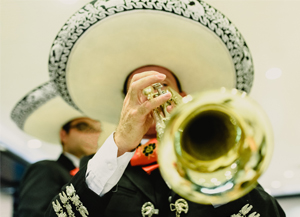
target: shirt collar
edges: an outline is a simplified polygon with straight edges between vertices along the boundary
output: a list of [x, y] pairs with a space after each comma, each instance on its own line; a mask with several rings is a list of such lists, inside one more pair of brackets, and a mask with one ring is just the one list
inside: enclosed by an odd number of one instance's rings
[[74, 166], [79, 168], [80, 163], [80, 159], [73, 155], [67, 152], [62, 153], [70, 160], [71, 160]]
[[143, 145], [144, 144], [148, 142], [150, 140], [148, 139], [142, 139], [140, 143]]

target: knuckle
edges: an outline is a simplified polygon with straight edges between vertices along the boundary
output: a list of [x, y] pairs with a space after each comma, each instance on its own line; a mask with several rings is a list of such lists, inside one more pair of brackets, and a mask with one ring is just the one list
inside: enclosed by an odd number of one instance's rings
[[164, 103], [164, 99], [160, 97], [158, 97], [153, 100], [153, 104], [158, 105], [155, 107], [162, 105]]
[[132, 118], [137, 116], [140, 112], [138, 108], [137, 110], [135, 109], [131, 111], [130, 117], [132, 117]]
[[138, 74], [134, 74], [132, 77], [132, 82], [133, 82], [138, 79], [139, 75]]
[[133, 81], [130, 86], [131, 89], [136, 89], [137, 83]]
[[146, 106], [140, 106], [136, 112], [136, 116], [138, 114], [144, 115], [145, 114], [147, 114], [147, 110], [148, 110]]
[[146, 102], [143, 107], [145, 111], [151, 111], [152, 109], [152, 103], [150, 103], [154, 100], [153, 99], [151, 100]]

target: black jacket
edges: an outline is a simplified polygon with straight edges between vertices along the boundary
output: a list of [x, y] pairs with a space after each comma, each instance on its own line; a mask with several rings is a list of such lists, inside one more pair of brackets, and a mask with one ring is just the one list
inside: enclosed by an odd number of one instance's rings
[[[162, 217], [176, 217], [175, 211], [171, 211], [170, 206], [181, 197], [177, 195], [167, 187], [158, 170], [153, 171], [150, 176], [139, 167], [133, 167], [129, 165], [126, 169], [122, 177], [116, 186], [109, 192], [102, 197], [99, 196], [89, 189], [85, 181], [85, 177], [86, 167], [82, 168], [73, 178], [69, 184], [62, 189], [61, 196], [57, 195], [49, 206], [45, 216], [48, 217], [56, 217], [60, 213], [66, 213], [67, 216], [71, 216], [73, 212], [77, 216], [102, 217], [100, 216], [111, 217], [137, 217], [142, 216], [141, 211], [142, 206], [147, 202], [151, 202], [154, 206], [154, 208], [159, 210], [159, 215], [153, 214], [153, 217], [161, 216]], [[214, 217], [236, 217], [252, 217], [264, 217], [281, 217], [285, 216], [284, 212], [275, 199], [269, 195], [258, 185], [255, 189], [245, 196], [237, 200], [216, 208], [211, 205], [204, 205], [198, 204], [188, 201], [189, 210], [186, 214], [182, 212], [180, 216], [195, 217], [205, 216]], [[68, 215], [66, 207], [70, 207]], [[81, 209], [81, 214], [77, 211]]]
[[65, 184], [69, 182], [72, 177], [70, 174], [71, 169], [72, 170], [76, 168], [71, 161], [65, 156], [62, 153], [57, 161], [45, 160], [37, 162], [29, 166], [21, 181], [20, 185], [17, 191], [15, 198], [14, 217], [43, 217], [46, 210], [53, 197], [59, 193], [61, 189]]

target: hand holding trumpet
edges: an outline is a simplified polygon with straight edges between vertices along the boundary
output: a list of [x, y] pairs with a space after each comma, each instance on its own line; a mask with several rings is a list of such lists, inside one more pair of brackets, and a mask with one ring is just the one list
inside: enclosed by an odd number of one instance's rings
[[139, 144], [144, 135], [150, 134], [150, 136], [155, 137], [155, 133], [154, 119], [152, 113], [153, 110], [163, 104], [171, 98], [171, 93], [167, 92], [163, 94], [149, 100], [147, 98], [143, 93], [143, 91], [146, 87], [150, 86], [155, 83], [162, 82], [166, 79], [166, 75], [155, 71], [146, 71], [139, 73], [133, 74], [129, 80], [128, 92], [124, 100], [121, 114], [120, 121], [117, 127], [114, 138], [116, 143], [118, 147], [118, 156], [119, 156], [126, 152], [131, 151], [136, 148]]

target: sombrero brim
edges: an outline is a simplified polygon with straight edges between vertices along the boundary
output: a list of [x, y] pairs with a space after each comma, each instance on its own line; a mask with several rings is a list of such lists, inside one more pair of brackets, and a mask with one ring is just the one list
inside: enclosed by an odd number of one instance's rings
[[[62, 126], [69, 121], [77, 118], [86, 117], [86, 116], [69, 105], [61, 98], [56, 89], [54, 84], [50, 81], [36, 88], [30, 92], [19, 101], [11, 113], [11, 117], [13, 121], [17, 124], [19, 128], [28, 134], [41, 140], [49, 143], [56, 144], [60, 144], [60, 140], [59, 133]], [[99, 144], [102, 144], [107, 137], [112, 133], [116, 126], [105, 122], [100, 121], [103, 132], [101, 134], [99, 140]]]
[[235, 88], [249, 92], [251, 88], [253, 79], [253, 68], [252, 59], [248, 48], [243, 38], [236, 28], [225, 16], [215, 9], [201, 1], [185, 2], [185, 1], [157, 3], [145, 1], [140, 2], [136, 1], [110, 1], [104, 2], [94, 1], [75, 13], [66, 23], [58, 34], [52, 46], [49, 62], [50, 75], [54, 79], [63, 98], [70, 104], [92, 117], [115, 124], [118, 122], [123, 100], [122, 89], [125, 79], [131, 71], [139, 67], [147, 65], [158, 65], [169, 69], [177, 76], [181, 83], [182, 89], [188, 93], [192, 93], [222, 87]]

